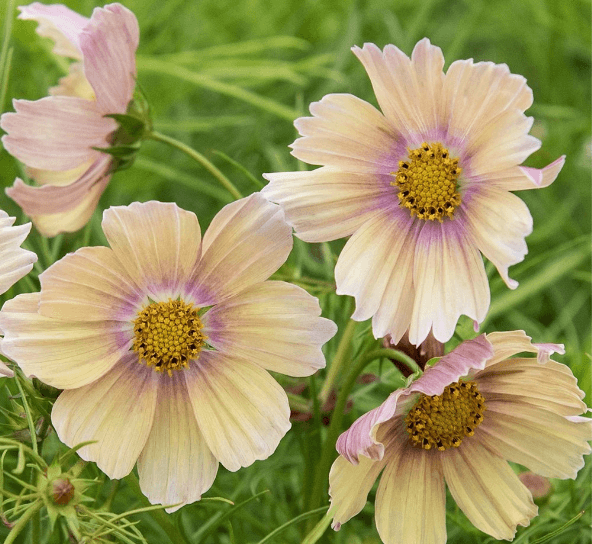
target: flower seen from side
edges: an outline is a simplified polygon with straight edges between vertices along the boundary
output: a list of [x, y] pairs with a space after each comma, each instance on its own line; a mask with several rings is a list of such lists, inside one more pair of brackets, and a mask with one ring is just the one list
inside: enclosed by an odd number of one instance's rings
[[[505, 460], [518, 463], [547, 478], [574, 478], [585, 463], [582, 456], [590, 453], [589, 442], [592, 438], [592, 419], [580, 416], [588, 410], [576, 380], [568, 367], [549, 359], [554, 350], [563, 354], [563, 345], [533, 344], [523, 331], [493, 333], [465, 342], [437, 362], [406, 388], [393, 392], [383, 404], [358, 419], [337, 441], [340, 455], [331, 468], [330, 485], [334, 530], [361, 511], [371, 488], [381, 472], [375, 503], [375, 519], [379, 534], [384, 544], [444, 544], [446, 540], [445, 507], [445, 483], [459, 507], [478, 529], [498, 539], [512, 540], [517, 525], [528, 525], [537, 512], [531, 493]], [[537, 353], [537, 358], [520, 356], [524, 353]]]
[[411, 343], [418, 346], [431, 332], [440, 343], [450, 339], [460, 314], [482, 323], [489, 307], [490, 293], [481, 255], [487, 257], [496, 267], [510, 289], [518, 284], [508, 276], [508, 267], [523, 260], [527, 250], [524, 238], [532, 231], [532, 218], [524, 202], [509, 191], [548, 187], [555, 179], [564, 164], [564, 156], [542, 169], [522, 167], [521, 163], [542, 144], [529, 133], [533, 120], [523, 114], [532, 105], [532, 92], [522, 76], [511, 74], [507, 66], [469, 60], [454, 61], [445, 74], [442, 51], [423, 38], [415, 47], [410, 59], [392, 44], [381, 50], [373, 44], [352, 48], [370, 77], [381, 111], [351, 94], [331, 94], [310, 105], [311, 117], [297, 119], [295, 125], [301, 136], [292, 145], [292, 155], [308, 164], [321, 165], [317, 170], [264, 174], [269, 183], [262, 194], [282, 206], [298, 237], [309, 242], [328, 241], [350, 236], [334, 269], [338, 293], [356, 297], [355, 320], [371, 319], [375, 338], [391, 335], [394, 344], [408, 331]]
[[20, 8], [19, 18], [38, 21], [37, 33], [55, 41], [53, 53], [73, 59], [68, 75], [61, 79], [58, 86], [50, 89], [50, 96], [35, 101], [17, 100], [13, 102], [15, 112], [2, 115], [0, 126], [8, 133], [1, 139], [5, 149], [27, 166], [27, 174], [38, 183], [37, 187], [27, 185], [19, 178], [7, 193], [32, 220], [38, 230], [45, 236], [54, 236], [61, 232], [73, 232], [84, 226], [92, 214], [111, 177], [114, 166], [114, 157], [92, 148], [106, 148], [111, 145], [114, 133], [118, 128], [117, 121], [104, 115], [125, 114], [134, 94], [136, 70], [135, 55], [139, 39], [138, 23], [133, 13], [118, 3], [95, 9], [90, 20], [62, 5], [44, 5], [36, 2]]
[[78, 450], [82, 459], [94, 461], [112, 479], [126, 476], [137, 462], [141, 489], [153, 503], [182, 505], [198, 500], [212, 484], [220, 462], [232, 472], [270, 456], [290, 426], [287, 395], [268, 371], [294, 376], [309, 376], [326, 364], [320, 347], [337, 332], [334, 322], [320, 317], [319, 301], [297, 286], [279, 281], [264, 281], [284, 263], [292, 247], [292, 235], [280, 208], [256, 194], [223, 207], [202, 238], [197, 216], [170, 203], [151, 202], [111, 208], [104, 213], [103, 228], [110, 247], [85, 247], [55, 263], [40, 276], [41, 293], [21, 295], [7, 302], [0, 313], [0, 327], [4, 333], [3, 349], [27, 374], [63, 390], [52, 409], [52, 422], [60, 439], [70, 447], [89, 440], [97, 441]]

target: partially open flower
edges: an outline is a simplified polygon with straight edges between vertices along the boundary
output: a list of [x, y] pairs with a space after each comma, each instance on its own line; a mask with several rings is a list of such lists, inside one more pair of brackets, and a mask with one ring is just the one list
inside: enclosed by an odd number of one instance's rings
[[292, 144], [292, 154], [304, 162], [323, 166], [317, 170], [264, 174], [270, 182], [262, 194], [282, 206], [298, 237], [309, 242], [328, 241], [351, 236], [340, 255], [335, 270], [337, 293], [355, 297], [357, 307], [352, 317], [360, 321], [372, 318], [373, 333], [377, 339], [390, 334], [395, 345], [408, 329], [410, 342], [418, 346], [431, 332], [440, 343], [449, 340], [462, 313], [480, 323], [485, 318], [491, 297], [481, 254], [491, 260], [510, 289], [518, 285], [508, 277], [508, 267], [523, 260], [527, 250], [524, 238], [532, 231], [532, 218], [524, 203], [510, 192], [545, 187], [553, 182], [564, 164], [563, 156], [541, 170], [519, 166], [541, 143], [529, 133], [533, 120], [523, 114], [532, 105], [532, 92], [522, 76], [511, 74], [507, 66], [469, 60], [454, 61], [445, 74], [442, 51], [423, 38], [415, 47], [410, 58], [392, 44], [381, 50], [372, 43], [352, 49], [369, 74], [381, 111], [350, 94], [330, 94], [309, 106], [313, 116], [297, 119], [294, 124], [302, 136]]
[[34, 375], [50, 385], [63, 389], [53, 408], [52, 421], [60, 440], [71, 446], [90, 440], [98, 441], [78, 450], [82, 459], [94, 461], [111, 478], [123, 478], [137, 462], [141, 488], [151, 501], [168, 504], [195, 502], [213, 483], [219, 462], [232, 472], [271, 455], [290, 426], [288, 396], [267, 370], [294, 376], [309, 376], [326, 364], [320, 347], [337, 332], [334, 322], [320, 317], [319, 301], [297, 286], [278, 281], [264, 281], [285, 262], [292, 246], [292, 235], [280, 208], [256, 194], [223, 207], [213, 220], [203, 239], [196, 216], [170, 203], [151, 202], [111, 208], [104, 213], [103, 230], [111, 247], [86, 247], [66, 256], [40, 275], [41, 293], [21, 295], [5, 303], [0, 315], [4, 351], [29, 375]]
[[[592, 419], [579, 416], [588, 409], [582, 400], [584, 395], [569, 368], [548, 358], [553, 351], [563, 352], [563, 346], [550, 344], [532, 344], [523, 331], [493, 333], [465, 342], [444, 357], [406, 388], [395, 391], [382, 405], [359, 418], [338, 440], [337, 448], [340, 454], [329, 473], [334, 529], [360, 512], [375, 481], [383, 470], [375, 501], [376, 526], [385, 544], [444, 544], [446, 540], [445, 509], [445, 481], [459, 507], [476, 527], [497, 539], [513, 539], [517, 525], [528, 525], [537, 512], [531, 494], [505, 460], [516, 462], [541, 475], [552, 478], [574, 478], [584, 464], [583, 455], [590, 453], [588, 441], [592, 439]], [[517, 356], [526, 353], [537, 353], [537, 358]]]
[[21, 8], [20, 19], [32, 19], [38, 22], [38, 33], [55, 41], [54, 53], [75, 59], [68, 75], [60, 80], [60, 84], [50, 90], [51, 96], [35, 101], [17, 100], [13, 102], [16, 113], [7, 113], [2, 116], [0, 125], [8, 134], [1, 139], [7, 151], [27, 165], [27, 172], [41, 187], [31, 187], [18, 178], [13, 186], [6, 193], [20, 205], [41, 233], [47, 236], [79, 230], [89, 220], [112, 175], [114, 157], [92, 148], [108, 148], [112, 143], [112, 135], [118, 128], [117, 122], [105, 114], [125, 114], [134, 94], [136, 70], [135, 55], [139, 38], [138, 23], [133, 13], [118, 3], [95, 9], [90, 20], [61, 5], [43, 5], [37, 2]]

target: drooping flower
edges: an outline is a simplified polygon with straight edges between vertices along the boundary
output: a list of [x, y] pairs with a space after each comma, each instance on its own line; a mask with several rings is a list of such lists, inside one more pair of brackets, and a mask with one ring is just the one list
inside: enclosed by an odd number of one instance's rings
[[[439, 361], [408, 387], [393, 392], [382, 405], [359, 418], [337, 441], [340, 455], [331, 468], [330, 483], [334, 530], [361, 511], [375, 481], [383, 470], [375, 501], [375, 515], [378, 532], [384, 544], [444, 544], [446, 540], [445, 507], [445, 482], [459, 507], [476, 527], [497, 539], [513, 539], [517, 525], [528, 525], [537, 512], [531, 494], [505, 460], [516, 462], [541, 475], [553, 478], [574, 478], [584, 464], [583, 455], [591, 453], [588, 441], [592, 439], [592, 419], [580, 416], [588, 409], [582, 400], [584, 396], [569, 368], [548, 358], [555, 351], [563, 353], [563, 345], [533, 344], [523, 331], [489, 333], [462, 344]], [[526, 353], [537, 353], [537, 358], [517, 356]]]
[[21, 8], [20, 19], [32, 19], [38, 22], [37, 32], [42, 36], [51, 38], [55, 41], [54, 53], [74, 59], [68, 75], [60, 80], [59, 86], [50, 89], [50, 96], [36, 101], [15, 100], [13, 104], [16, 112], [3, 114], [0, 125], [7, 133], [1, 140], [8, 152], [27, 165], [27, 172], [41, 187], [28, 186], [19, 178], [6, 193], [18, 203], [42, 234], [49, 236], [78, 230], [89, 220], [112, 175], [113, 156], [93, 149], [109, 147], [114, 132], [119, 127], [115, 119], [103, 117], [108, 114], [124, 114], [133, 97], [136, 71], [135, 54], [139, 39], [138, 23], [133, 13], [118, 3], [95, 9], [90, 20], [61, 5], [44, 5], [37, 2]]
[[219, 462], [232, 472], [270, 456], [290, 426], [287, 395], [267, 370], [294, 376], [309, 376], [326, 364], [320, 347], [337, 332], [334, 322], [320, 317], [319, 301], [297, 286], [279, 281], [264, 281], [284, 263], [292, 247], [291, 230], [278, 206], [255, 194], [225, 206], [213, 220], [202, 241], [197, 216], [170, 203], [151, 202], [111, 208], [104, 213], [103, 230], [111, 247], [85, 247], [57, 262], [40, 276], [41, 293], [21, 295], [7, 302], [0, 313], [0, 327], [4, 333], [2, 348], [27, 374], [63, 390], [53, 407], [52, 422], [60, 439], [70, 447], [90, 439], [98, 442], [79, 449], [82, 458], [94, 461], [110, 478], [123, 478], [137, 461], [141, 488], [151, 501], [166, 504], [194, 502], [213, 484]]
[[524, 238], [532, 231], [532, 218], [525, 204], [509, 191], [546, 187], [553, 182], [564, 164], [564, 156], [541, 170], [519, 166], [541, 143], [528, 134], [533, 120], [522, 113], [532, 104], [532, 92], [522, 76], [511, 74], [507, 66], [469, 60], [455, 61], [444, 75], [442, 51], [424, 38], [416, 45], [410, 59], [392, 44], [382, 51], [373, 44], [352, 48], [370, 77], [381, 111], [350, 94], [331, 94], [310, 105], [311, 117], [297, 119], [295, 125], [302, 137], [292, 143], [292, 154], [302, 161], [323, 167], [309, 171], [264, 174], [270, 182], [262, 194], [283, 206], [287, 219], [301, 239], [310, 242], [322, 242], [350, 236], [334, 269], [338, 293], [356, 297], [355, 321], [371, 318], [376, 339], [390, 334], [395, 344], [408, 329], [410, 342], [418, 346], [431, 331], [439, 342], [449, 341], [461, 313], [481, 323], [489, 306], [489, 288], [481, 254], [490, 259], [510, 289], [518, 285], [508, 277], [508, 267], [523, 260], [527, 250]]

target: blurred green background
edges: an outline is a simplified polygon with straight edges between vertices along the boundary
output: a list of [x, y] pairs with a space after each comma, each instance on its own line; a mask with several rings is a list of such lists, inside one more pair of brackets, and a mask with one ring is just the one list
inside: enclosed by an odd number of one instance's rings
[[[289, 154], [288, 146], [297, 136], [291, 120], [308, 112], [308, 104], [331, 92], [352, 93], [376, 105], [369, 79], [349, 48], [371, 41], [382, 47], [391, 42], [408, 54], [424, 35], [443, 50], [447, 64], [465, 57], [507, 64], [512, 72], [525, 76], [534, 93], [534, 105], [527, 113], [536, 119], [531, 133], [543, 141], [542, 149], [526, 161], [527, 166], [542, 167], [565, 153], [567, 162], [555, 183], [545, 190], [520, 192], [534, 218], [534, 232], [527, 240], [529, 252], [524, 261], [510, 269], [510, 275], [521, 283], [517, 291], [509, 291], [488, 263], [493, 305], [482, 331], [523, 329], [538, 342], [564, 342], [568, 353], [558, 359], [570, 366], [590, 396], [590, 251], [592, 143], [590, 129], [590, 0], [409, 1], [227, 0], [127, 0], [122, 2], [136, 14], [142, 34], [138, 53], [138, 79], [151, 104], [155, 129], [184, 141], [211, 159], [246, 196], [263, 185], [262, 173], [305, 168]], [[306, 449], [307, 437], [326, 431], [310, 422], [297, 422], [271, 458], [233, 475], [222, 469], [208, 496], [220, 495], [240, 502], [262, 490], [270, 491], [202, 534], [205, 543], [258, 542], [270, 531], [305, 511], [302, 495], [303, 457], [319, 455]], [[144, 143], [134, 167], [115, 174], [100, 203], [100, 208], [153, 199], [172, 201], [197, 214], [203, 229], [230, 197], [207, 172], [179, 152], [151, 140]], [[34, 22], [13, 20], [11, 36], [12, 60], [3, 111], [11, 111], [10, 98], [39, 99], [65, 72], [67, 63], [51, 54], [51, 42], [37, 37]], [[327, 264], [338, 255], [344, 241], [325, 247], [297, 242], [284, 274], [312, 278], [325, 284], [304, 285], [320, 298], [325, 315], [337, 321], [341, 331], [350, 311], [346, 297], [336, 297], [331, 289], [332, 267]], [[575, 482], [554, 482], [555, 492], [529, 528], [518, 530], [518, 542], [531, 543], [561, 526], [590, 504], [590, 463]], [[367, 544], [379, 542], [373, 523], [372, 499], [363, 512], [336, 533], [329, 530], [320, 542]], [[448, 526], [450, 543], [493, 542], [469, 524], [450, 500]], [[175, 519], [192, 535], [216, 513], [226, 512], [218, 503], [197, 504], [183, 508]], [[385, 378], [366, 395], [359, 392], [344, 425], [383, 400], [393, 385]], [[550, 542], [590, 543], [590, 512]], [[9, 187], [23, 168], [2, 149], [0, 153], [0, 184]], [[73, 233], [50, 243], [57, 257], [82, 245], [82, 235]], [[300, 543], [302, 524], [294, 524], [268, 542]], [[91, 244], [104, 244], [98, 210], [85, 237]], [[149, 542], [161, 542], [161, 531], [146, 515], [140, 526]], [[68, 0], [63, 3], [86, 16], [104, 2]], [[0, 207], [25, 221], [14, 202], [1, 195]], [[129, 496], [123, 487], [115, 502], [115, 509], [129, 508]], [[8, 0], [0, 0], [0, 26], [7, 28]], [[40, 250], [45, 242], [33, 233], [30, 246]], [[356, 328], [360, 343], [368, 335], [365, 323]], [[22, 282], [3, 297], [3, 301], [24, 290]], [[335, 349], [335, 339], [328, 347], [328, 361]]]

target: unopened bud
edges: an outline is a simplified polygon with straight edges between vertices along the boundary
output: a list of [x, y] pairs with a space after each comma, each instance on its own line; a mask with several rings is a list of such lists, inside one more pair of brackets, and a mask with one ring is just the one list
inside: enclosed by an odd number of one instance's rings
[[55, 505], [67, 505], [73, 498], [75, 493], [75, 489], [73, 485], [68, 478], [61, 478], [54, 480], [51, 484], [51, 496]]

